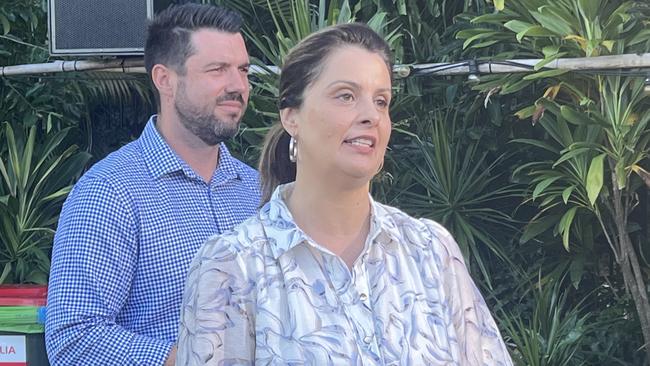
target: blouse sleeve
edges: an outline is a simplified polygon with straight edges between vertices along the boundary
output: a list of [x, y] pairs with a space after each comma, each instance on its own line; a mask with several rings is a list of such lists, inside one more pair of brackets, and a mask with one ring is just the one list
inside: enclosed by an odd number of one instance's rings
[[255, 282], [249, 279], [246, 272], [245, 255], [233, 237], [213, 237], [206, 242], [196, 255], [189, 269], [182, 301], [176, 364], [181, 366], [234, 364], [241, 365], [254, 365], [255, 342], [254, 327]]
[[482, 296], [471, 278], [458, 245], [449, 232], [437, 223], [429, 220], [423, 220], [428, 227], [433, 237], [434, 242], [438, 242], [440, 254], [442, 282], [446, 290], [454, 324], [457, 334], [462, 365], [477, 366], [482, 365], [509, 366], [513, 364], [496, 324]]

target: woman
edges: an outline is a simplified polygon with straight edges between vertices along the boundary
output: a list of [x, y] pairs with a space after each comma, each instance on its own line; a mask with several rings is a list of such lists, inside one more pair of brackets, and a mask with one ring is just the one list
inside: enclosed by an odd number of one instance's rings
[[511, 365], [510, 358], [488, 309], [466, 270], [459, 248], [446, 230], [430, 220], [417, 220], [396, 209], [374, 202], [369, 194], [369, 182], [381, 168], [390, 134], [391, 66], [389, 49], [383, 39], [363, 24], [346, 24], [328, 28], [304, 39], [287, 55], [280, 79], [280, 123], [268, 134], [260, 165], [265, 203], [258, 214], [228, 234], [210, 239], [198, 253], [190, 269], [183, 301], [178, 349], [178, 365], [220, 364], [395, 365]]

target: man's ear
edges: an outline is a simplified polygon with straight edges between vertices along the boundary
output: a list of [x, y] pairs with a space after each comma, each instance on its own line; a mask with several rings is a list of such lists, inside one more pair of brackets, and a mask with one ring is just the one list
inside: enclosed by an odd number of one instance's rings
[[298, 125], [297, 120], [298, 110], [295, 108], [288, 107], [280, 110], [280, 119], [282, 124], [284, 128], [291, 136], [296, 137], [298, 134]]
[[152, 82], [157, 89], [162, 99], [165, 97], [173, 97], [176, 91], [176, 80], [177, 76], [175, 72], [171, 69], [161, 64], [157, 64], [153, 66], [151, 73]]

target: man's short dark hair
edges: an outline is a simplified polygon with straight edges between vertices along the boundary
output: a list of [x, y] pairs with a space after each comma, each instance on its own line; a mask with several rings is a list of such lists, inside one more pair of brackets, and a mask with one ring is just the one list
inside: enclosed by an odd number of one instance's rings
[[154, 65], [162, 64], [173, 69], [180, 74], [185, 74], [185, 61], [195, 52], [191, 42], [192, 33], [200, 29], [212, 29], [229, 33], [239, 33], [243, 22], [241, 15], [234, 11], [220, 6], [191, 3], [180, 5], [173, 5], [159, 13], [148, 25], [144, 56], [146, 70], [149, 76]]

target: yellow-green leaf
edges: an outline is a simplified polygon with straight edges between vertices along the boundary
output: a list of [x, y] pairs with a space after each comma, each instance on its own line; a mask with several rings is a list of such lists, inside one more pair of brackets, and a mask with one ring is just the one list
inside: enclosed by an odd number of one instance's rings
[[586, 188], [589, 200], [592, 205], [594, 205], [602, 188], [603, 184], [603, 164], [606, 154], [600, 154], [592, 159], [587, 175], [586, 184]]
[[505, 6], [505, 0], [494, 0], [494, 4], [495, 8], [499, 11], [503, 10]]

